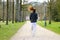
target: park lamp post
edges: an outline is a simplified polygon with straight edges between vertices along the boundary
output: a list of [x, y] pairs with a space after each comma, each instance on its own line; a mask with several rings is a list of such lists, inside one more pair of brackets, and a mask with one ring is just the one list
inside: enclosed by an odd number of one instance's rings
[[46, 2], [44, 0], [44, 25], [46, 28], [47, 23], [46, 25]]

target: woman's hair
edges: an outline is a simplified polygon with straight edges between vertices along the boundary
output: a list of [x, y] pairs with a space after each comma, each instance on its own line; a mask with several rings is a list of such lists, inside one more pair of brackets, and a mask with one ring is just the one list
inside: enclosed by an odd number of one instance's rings
[[33, 13], [37, 12], [36, 11], [36, 9], [33, 9]]
[[30, 9], [30, 12], [31, 10], [34, 14], [36, 11], [36, 9], [35, 8], [31, 6], [29, 9]]

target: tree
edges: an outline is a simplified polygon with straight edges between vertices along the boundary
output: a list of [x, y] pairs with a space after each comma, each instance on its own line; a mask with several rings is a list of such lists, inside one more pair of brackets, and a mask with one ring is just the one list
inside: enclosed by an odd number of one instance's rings
[[53, 5], [54, 1], [55, 0], [50, 0], [49, 3], [48, 7], [49, 6], [48, 10], [49, 8], [49, 24], [51, 24], [52, 16], [53, 13], [52, 12], [54, 5], [53, 7], [54, 3]]
[[56, 21], [60, 21], [60, 8], [59, 10], [60, 6], [60, 3], [59, 5], [60, 1], [60, 0], [50, 0], [49, 5], [49, 13], [50, 11], [49, 16], [50, 20], [49, 18], [49, 24], [51, 24], [51, 20]]
[[16, 11], [15, 18], [15, 22], [21, 22], [22, 20], [22, 15], [21, 10], [22, 6], [21, 8], [22, 0], [16, 0]]
[[2, 9], [1, 11], [2, 7], [2, 3], [1, 0], [0, 1], [0, 21], [2, 20], [1, 16], [2, 18]]
[[60, 0], [56, 0], [57, 9], [58, 13], [58, 20], [60, 23]]
[[4, 19], [5, 9], [4, 11], [5, 7], [5, 3], [4, 0], [3, 1], [3, 21], [4, 23]]
[[16, 11], [15, 18], [15, 22], [19, 22], [20, 20], [20, 7], [19, 0], [16, 0]]
[[11, 8], [14, 9], [11, 7], [13, 3], [11, 2], [13, 1], [9, 0], [9, 11], [8, 18], [10, 22], [11, 20], [11, 12], [12, 12]]
[[20, 7], [20, 23], [22, 20], [22, 0], [20, 0], [20, 5], [19, 3]]
[[58, 21], [58, 12], [56, 8], [53, 9], [52, 20], [54, 21]]
[[0, 0], [0, 4], [1, 4], [1, 0]]
[[52, 10], [52, 20], [54, 21], [58, 21], [58, 16], [59, 14], [58, 13], [56, 1], [54, 1], [53, 5], [54, 3]]
[[14, 0], [13, 0], [12, 11], [12, 23], [14, 23]]
[[[26, 12], [28, 12], [27, 8], [28, 6], [29, 5], [25, 4], [23, 5], [22, 6], [22, 22], [26, 20], [25, 18], [26, 16]], [[27, 15], [28, 15], [28, 14], [27, 13]]]
[[9, 6], [8, 5], [9, 5], [9, 1], [7, 0], [7, 9], [6, 21], [6, 25], [8, 25], [8, 10]]

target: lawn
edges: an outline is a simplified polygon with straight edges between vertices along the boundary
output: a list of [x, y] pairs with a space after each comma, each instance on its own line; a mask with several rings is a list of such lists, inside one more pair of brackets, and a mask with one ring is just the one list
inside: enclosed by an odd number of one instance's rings
[[20, 22], [12, 24], [13, 23], [9, 22], [9, 25], [5, 25], [5, 23], [1, 22], [0, 23], [1, 26], [0, 31], [0, 40], [8, 40], [16, 33], [18, 29], [22, 27], [22, 25], [26, 22], [22, 22], [18, 23]]
[[41, 26], [45, 28], [54, 32], [58, 34], [60, 34], [60, 22], [56, 22], [52, 21], [52, 24], [48, 24], [48, 21], [46, 22], [47, 24], [46, 28], [44, 25], [44, 21], [38, 21], [37, 23]]

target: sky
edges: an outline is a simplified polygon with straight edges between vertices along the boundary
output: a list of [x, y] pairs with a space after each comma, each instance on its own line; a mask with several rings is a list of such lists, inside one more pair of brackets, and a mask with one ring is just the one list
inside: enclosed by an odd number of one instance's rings
[[41, 2], [41, 3], [45, 1], [47, 2], [47, 0], [30, 0], [27, 2], [33, 2], [31, 1], [35, 2], [38, 1], [36, 2]]
[[[27, 3], [32, 2], [40, 2], [41, 3], [45, 1], [47, 2], [47, 0], [26, 0], [29, 2]], [[7, 0], [4, 0], [5, 1]], [[3, 1], [3, 0], [2, 0], [2, 1]]]
[[[35, 2], [38, 1], [39, 2], [43, 2], [48, 0], [28, 0], [28, 2], [33, 2], [31, 1]], [[7, 0], [5, 0], [5, 1], [6, 1]]]

